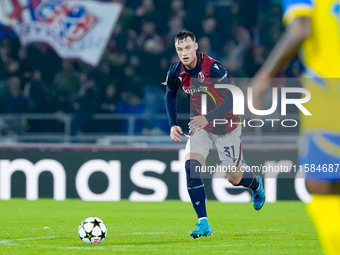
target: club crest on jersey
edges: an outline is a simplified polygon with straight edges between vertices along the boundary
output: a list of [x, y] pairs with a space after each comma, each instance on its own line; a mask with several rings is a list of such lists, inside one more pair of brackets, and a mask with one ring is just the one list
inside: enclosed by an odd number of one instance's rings
[[199, 72], [198, 75], [198, 81], [201, 83], [203, 83], [205, 78], [203, 73], [201, 72]]

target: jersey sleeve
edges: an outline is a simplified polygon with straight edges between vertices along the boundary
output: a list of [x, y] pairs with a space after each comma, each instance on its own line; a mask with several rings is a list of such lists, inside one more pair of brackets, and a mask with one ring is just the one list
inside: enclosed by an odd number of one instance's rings
[[177, 108], [176, 106], [177, 102], [176, 98], [176, 94], [171, 92], [167, 89], [166, 93], [164, 97], [166, 110], [168, 117], [170, 129], [173, 126], [177, 125]]
[[181, 82], [178, 76], [179, 74], [179, 63], [174, 63], [176, 64], [171, 65], [167, 73], [166, 79], [162, 84], [166, 86], [167, 86], [167, 90], [171, 92], [177, 93], [178, 88], [181, 86]]
[[179, 68], [178, 64], [173, 64], [169, 69], [166, 77], [166, 81], [162, 83], [163, 85], [167, 86], [166, 92], [164, 97], [166, 109], [169, 121], [170, 128], [175, 125], [177, 125], [177, 100], [176, 102], [178, 88], [180, 87], [181, 83], [180, 79], [178, 77], [179, 74], [178, 69]]
[[218, 83], [223, 82], [225, 82], [229, 76], [228, 77], [228, 73], [225, 69], [221, 63], [217, 62], [216, 62], [212, 64], [210, 68], [210, 77], [216, 79]]
[[[211, 122], [213, 119], [222, 118], [224, 114], [225, 114], [232, 110], [233, 106], [233, 99], [232, 94], [230, 90], [227, 90], [227, 96], [222, 102], [222, 104], [218, 106], [205, 115], [208, 122]], [[210, 72], [211, 78], [217, 79], [217, 83], [222, 83], [233, 84], [233, 82], [231, 81], [227, 71], [224, 68], [221, 63], [217, 62], [215, 62], [211, 67]]]
[[295, 18], [302, 17], [310, 17], [313, 9], [314, 9], [314, 4], [312, 0], [284, 0], [283, 13], [283, 21], [286, 25], [290, 25], [294, 20]]

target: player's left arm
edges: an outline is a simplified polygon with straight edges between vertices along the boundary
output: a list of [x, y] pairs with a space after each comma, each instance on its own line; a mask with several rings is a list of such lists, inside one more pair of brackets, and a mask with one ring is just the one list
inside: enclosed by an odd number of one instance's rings
[[[209, 124], [209, 122], [213, 120], [213, 119], [222, 118], [224, 114], [225, 114], [232, 110], [233, 106], [233, 99], [232, 94], [229, 89], [228, 91], [227, 89], [227, 96], [222, 102], [222, 104], [218, 106], [205, 115], [196, 116], [191, 118], [191, 120], [189, 124], [190, 129], [199, 128], [203, 128]], [[210, 72], [210, 77], [216, 79], [218, 83], [222, 84], [224, 83], [228, 83], [228, 79], [230, 78], [227, 71], [224, 68], [219, 62], [215, 62], [211, 67]]]

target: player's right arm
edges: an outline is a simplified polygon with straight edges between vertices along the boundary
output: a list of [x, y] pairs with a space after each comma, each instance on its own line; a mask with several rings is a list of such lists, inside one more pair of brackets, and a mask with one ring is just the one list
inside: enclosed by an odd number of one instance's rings
[[168, 115], [169, 123], [171, 129], [170, 132], [170, 136], [172, 140], [176, 142], [180, 142], [182, 138], [181, 134], [183, 134], [182, 129], [177, 124], [177, 119], [176, 100], [176, 92], [170, 91], [167, 87], [167, 90], [165, 96], [165, 100], [166, 110]]
[[286, 30], [277, 43], [265, 62], [255, 76], [255, 78], [266, 78], [264, 79], [254, 79], [251, 83], [253, 90], [253, 104], [256, 109], [261, 109], [264, 95], [266, 94], [271, 87], [270, 82], [268, 78], [272, 77], [288, 62], [296, 55], [303, 41], [311, 35], [312, 29], [310, 14], [313, 7], [313, 4], [311, 0], [284, 0], [285, 9], [284, 16], [284, 21], [288, 26]]
[[180, 80], [179, 79], [177, 75], [176, 77], [176, 72], [178, 65], [174, 64], [174, 65], [170, 66], [169, 70], [167, 74], [166, 81], [162, 84], [167, 86], [166, 91], [165, 98], [164, 96], [165, 102], [165, 104], [171, 130], [170, 131], [170, 136], [172, 140], [177, 142], [181, 141], [182, 137], [181, 134], [183, 134], [181, 127], [178, 126], [177, 121], [177, 93], [178, 89], [181, 84]]

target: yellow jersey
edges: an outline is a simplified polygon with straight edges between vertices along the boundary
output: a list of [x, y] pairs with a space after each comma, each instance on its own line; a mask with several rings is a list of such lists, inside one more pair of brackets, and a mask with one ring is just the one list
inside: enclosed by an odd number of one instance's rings
[[283, 20], [286, 25], [291, 24], [295, 18], [302, 17], [310, 17], [312, 29], [311, 35], [301, 44], [300, 57], [305, 67], [305, 71], [303, 75], [303, 84], [311, 93], [311, 100], [303, 105], [308, 109], [312, 116], [301, 115], [301, 131], [312, 131], [315, 129], [319, 129], [340, 132], [340, 0], [284, 0], [284, 9]]

